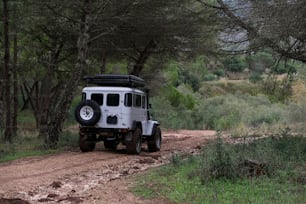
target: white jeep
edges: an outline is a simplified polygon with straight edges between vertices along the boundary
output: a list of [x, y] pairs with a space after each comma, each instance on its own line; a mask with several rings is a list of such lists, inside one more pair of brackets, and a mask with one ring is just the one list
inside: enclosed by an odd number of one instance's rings
[[162, 136], [158, 121], [152, 120], [149, 111], [149, 102], [148, 91], [144, 89], [145, 84], [143, 79], [132, 75], [95, 75], [97, 76], [84, 78], [88, 84], [94, 84], [94, 86], [88, 86], [82, 89], [82, 100], [75, 110], [75, 115], [76, 119], [80, 125], [79, 130], [80, 137], [79, 144], [81, 151], [86, 152], [94, 150], [96, 142], [100, 141], [104, 141], [104, 148], [115, 150], [120, 142], [124, 145], [126, 145], [127, 153], [132, 154], [140, 154], [142, 142], [147, 141], [148, 151], [152, 152], [159, 151], [161, 147]]

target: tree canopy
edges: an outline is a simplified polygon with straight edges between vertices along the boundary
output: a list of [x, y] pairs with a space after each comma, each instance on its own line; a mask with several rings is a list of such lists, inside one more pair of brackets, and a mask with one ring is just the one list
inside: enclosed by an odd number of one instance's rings
[[[256, 50], [264, 47], [268, 47], [283, 57], [306, 62], [306, 2], [302, 0], [289, 1], [285, 0], [264, 1], [260, 0], [236, 0], [230, 1], [220, 0], [216, 0], [214, 4], [204, 0], [199, 0], [203, 5], [216, 9], [226, 24], [225, 29], [227, 33], [235, 33], [235, 36], [223, 38], [223, 42], [231, 45], [231, 51], [236, 52], [242, 52]], [[239, 48], [234, 50], [234, 45]]]
[[[0, 42], [6, 55], [5, 60], [6, 69], [0, 72], [2, 80], [0, 86], [0, 111], [6, 110], [7, 115], [1, 119], [9, 123], [5, 127], [12, 127], [11, 117], [9, 109], [11, 99], [19, 93], [12, 91], [19, 87], [22, 100], [22, 109], [30, 107], [33, 111], [40, 137], [44, 137], [47, 146], [51, 147], [56, 145], [60, 131], [75, 92], [83, 75], [97, 71], [97, 66], [101, 67], [101, 72], [105, 71], [106, 60], [117, 60], [126, 63], [127, 72], [140, 76], [149, 58], [155, 55], [166, 56], [170, 58], [180, 54], [189, 55], [198, 52], [212, 52], [214, 48], [215, 31], [213, 23], [214, 13], [210, 8], [199, 8], [197, 1], [181, 0], [175, 2], [158, 0], [154, 1], [144, 0], [111, 1], [101, 0], [79, 0], [73, 1], [63, 0], [45, 1], [25, 0], [16, 2], [4, 1], [3, 12], [6, 20], [1, 28], [8, 37], [15, 29], [17, 45], [14, 50], [16, 69], [10, 66], [13, 62], [12, 58], [8, 59], [9, 49], [13, 50], [13, 38]], [[19, 83], [12, 86], [13, 82], [7, 79], [16, 70], [20, 80], [14, 79], [12, 80]], [[2, 107], [2, 101], [6, 102]]]

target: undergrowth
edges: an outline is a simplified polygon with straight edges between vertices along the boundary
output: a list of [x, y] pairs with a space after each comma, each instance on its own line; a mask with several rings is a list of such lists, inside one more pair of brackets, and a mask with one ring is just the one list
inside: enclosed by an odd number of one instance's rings
[[36, 136], [20, 134], [13, 138], [13, 143], [0, 143], [0, 162], [4, 162], [14, 160], [21, 158], [33, 156], [38, 156], [60, 152], [66, 150], [76, 149], [78, 145], [78, 135], [67, 131], [62, 133], [60, 137], [58, 142], [57, 149], [54, 150], [46, 149], [43, 144], [43, 138], [39, 138]]
[[[241, 144], [229, 144], [224, 142], [221, 137], [203, 148], [203, 154], [184, 159], [178, 155], [173, 156], [170, 164], [156, 170], [151, 171], [136, 179], [136, 183], [132, 190], [138, 195], [149, 199], [153, 198], [178, 203], [303, 203], [306, 199], [305, 191], [306, 189], [306, 138], [298, 136], [291, 135], [289, 128], [284, 128], [271, 137], [261, 139], [257, 139], [252, 142], [248, 140]], [[252, 172], [245, 162], [246, 160], [264, 164], [259, 174]]]

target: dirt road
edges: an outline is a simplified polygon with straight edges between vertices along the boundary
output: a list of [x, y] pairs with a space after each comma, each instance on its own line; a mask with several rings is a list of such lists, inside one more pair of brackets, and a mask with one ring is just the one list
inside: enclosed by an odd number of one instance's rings
[[0, 203], [11, 203], [7, 199], [15, 198], [15, 203], [118, 203], [149, 203], [146, 201], [142, 201], [127, 192], [127, 182], [124, 178], [129, 175], [135, 174], [160, 165], [167, 163], [173, 154], [190, 154], [197, 153], [202, 145], [214, 138], [215, 131], [199, 131], [182, 130], [178, 131], [163, 131], [162, 151], [154, 153], [146, 152], [146, 144], [143, 144], [143, 150], [140, 155], [129, 155], [125, 154], [124, 146], [119, 146], [117, 151], [108, 151], [103, 148], [103, 144], [98, 143], [94, 152], [89, 153], [73, 152], [67, 152], [55, 155], [28, 158], [2, 164], [0, 164]]

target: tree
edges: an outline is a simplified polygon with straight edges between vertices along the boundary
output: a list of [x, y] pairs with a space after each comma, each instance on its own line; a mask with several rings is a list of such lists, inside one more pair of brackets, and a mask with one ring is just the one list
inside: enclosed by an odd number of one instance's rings
[[[93, 25], [97, 24], [97, 20], [99, 15], [104, 12], [105, 7], [110, 2], [101, 0], [99, 1], [83, 0], [70, 2], [72, 1], [55, 1], [47, 2], [27, 1], [27, 8], [31, 11], [24, 28], [24, 31], [31, 40], [30, 45], [26, 45], [27, 49], [26, 54], [31, 53], [31, 57], [23, 59], [37, 69], [29, 68], [27, 74], [33, 76], [28, 80], [24, 80], [24, 89], [31, 105], [36, 119], [40, 137], [44, 138], [46, 147], [55, 148], [65, 119], [81, 77], [86, 71], [89, 47], [92, 39], [98, 39], [104, 35], [103, 32], [99, 32], [92, 36]], [[36, 49], [31, 49], [34, 44]], [[111, 29], [104, 32], [112, 32]]]
[[9, 29], [9, 17], [8, 0], [3, 0], [3, 25], [4, 45], [4, 78], [3, 76], [4, 82], [4, 97], [5, 117], [5, 126], [4, 137], [5, 141], [12, 142], [12, 137], [13, 131], [12, 133], [11, 112], [11, 81], [10, 60], [10, 56]]
[[22, 30], [30, 40], [30, 44], [24, 44], [25, 50], [24, 54], [28, 55], [30, 53], [30, 58], [26, 57], [23, 60], [31, 65], [25, 75], [33, 75], [28, 79], [23, 81], [25, 92], [33, 110], [36, 119], [40, 137], [44, 138], [46, 147], [51, 148], [55, 148], [64, 122], [73, 97], [81, 77], [81, 73], [85, 71], [88, 48], [89, 29], [91, 22], [92, 24], [90, 15], [95, 5], [89, 0], [71, 1], [57, 1], [47, 2], [27, 1], [26, 9], [31, 10], [31, 15], [27, 16], [25, 25]]
[[[208, 8], [200, 8], [197, 2], [188, 0], [170, 1], [155, 0], [157, 1], [143, 0], [144, 1], [117, 2], [113, 5], [116, 9], [125, 11], [125, 15], [120, 18], [113, 20], [112, 23], [115, 32], [105, 36], [96, 43], [93, 48], [96, 51], [102, 50], [104, 57], [120, 59], [126, 58], [128, 65], [128, 71], [130, 74], [139, 75], [148, 61], [150, 57], [156, 55], [165, 56], [169, 58], [183, 55], [188, 56], [195, 55], [199, 53], [213, 54], [215, 49], [215, 35], [217, 26], [214, 25], [215, 14], [213, 10]], [[98, 22], [106, 22], [102, 20]]]
[[204, 0], [198, 0], [204, 5], [218, 10], [224, 21], [231, 23], [232, 27], [227, 27], [227, 31], [235, 31], [237, 36], [226, 39], [222, 39], [228, 43], [242, 46], [243, 50], [236, 50], [234, 49], [226, 51], [236, 51], [241, 52], [257, 50], [263, 47], [268, 47], [278, 54], [282, 57], [296, 60], [306, 62], [306, 2], [302, 0], [292, 1], [283, 0], [267, 1], [257, 0], [253, 1], [247, 0], [238, 0], [232, 1], [216, 0], [216, 4], [211, 4]]

